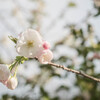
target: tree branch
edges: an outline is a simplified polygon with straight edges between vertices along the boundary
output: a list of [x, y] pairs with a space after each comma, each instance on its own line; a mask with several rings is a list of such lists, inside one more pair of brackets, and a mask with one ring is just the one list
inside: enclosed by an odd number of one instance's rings
[[92, 76], [88, 76], [90, 75], [84, 73], [80, 71], [75, 70], [62, 66], [64, 65], [59, 65], [51, 62], [47, 64], [54, 66], [58, 68], [62, 68], [62, 69], [67, 71], [70, 72], [83, 76], [89, 79], [93, 80], [97, 82], [100, 82], [100, 79], [96, 78]]

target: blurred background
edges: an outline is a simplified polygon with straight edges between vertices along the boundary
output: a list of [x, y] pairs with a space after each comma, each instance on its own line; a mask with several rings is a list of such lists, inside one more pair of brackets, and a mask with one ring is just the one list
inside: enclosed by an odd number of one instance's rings
[[[93, 0], [0, 0], [0, 62], [1, 64], [5, 63], [8, 64], [12, 63], [16, 56], [19, 56], [16, 52], [15, 45], [8, 37], [9, 36], [17, 37], [19, 33], [20, 33], [29, 28], [37, 29], [46, 41], [50, 42], [54, 56], [53, 62], [73, 69], [80, 70], [90, 75], [95, 77], [100, 78], [100, 32], [100, 8], [95, 5]], [[7, 89], [4, 85], [0, 83], [0, 100], [100, 100], [100, 83], [85, 78], [65, 71], [61, 69], [58, 69], [49, 65], [42, 65], [35, 60], [31, 60], [24, 63], [24, 64], [19, 66], [17, 77], [19, 82], [18, 86], [15, 90], [11, 90]]]

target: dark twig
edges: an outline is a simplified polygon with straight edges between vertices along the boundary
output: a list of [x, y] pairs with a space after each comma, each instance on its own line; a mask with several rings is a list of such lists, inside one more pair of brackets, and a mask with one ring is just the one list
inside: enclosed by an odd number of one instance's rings
[[93, 80], [97, 82], [100, 82], [100, 79], [96, 78], [92, 76], [90, 76], [80, 71], [75, 70], [65, 67], [61, 65], [59, 65], [51, 62], [48, 64], [54, 66], [58, 68], [62, 68], [62, 69], [67, 71], [70, 72], [80, 75]]

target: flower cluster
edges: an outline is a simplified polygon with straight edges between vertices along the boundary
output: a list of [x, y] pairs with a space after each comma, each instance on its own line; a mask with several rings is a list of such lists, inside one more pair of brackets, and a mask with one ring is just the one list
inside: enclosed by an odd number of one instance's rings
[[22, 56], [24, 56], [30, 58], [36, 58], [34, 57], [38, 58], [38, 59], [42, 64], [46, 64], [52, 60], [53, 56], [52, 52], [48, 49], [50, 49], [50, 44], [46, 41], [44, 41], [38, 32], [32, 29], [29, 29], [19, 35], [19, 38], [17, 42], [16, 49], [16, 50], [18, 53], [19, 54]]
[[6, 65], [0, 64], [0, 82], [2, 83], [10, 89], [12, 90], [16, 88], [18, 83], [17, 80], [16, 75], [17, 69], [19, 64], [24, 62], [25, 61], [29, 58], [37, 58], [40, 63], [43, 64], [48, 64], [53, 58], [53, 54], [50, 49], [50, 45], [47, 41], [43, 40], [39, 33], [36, 31], [32, 29], [27, 29], [27, 30], [19, 34], [18, 40], [17, 38], [10, 37], [11, 40], [15, 43], [16, 43], [16, 49], [17, 53], [21, 56], [17, 56], [14, 62], [15, 63], [12, 63], [8, 68], [8, 65]]

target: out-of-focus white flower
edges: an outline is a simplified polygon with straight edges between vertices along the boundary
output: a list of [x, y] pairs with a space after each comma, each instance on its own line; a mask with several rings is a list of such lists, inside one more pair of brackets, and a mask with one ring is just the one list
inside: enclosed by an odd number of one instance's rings
[[22, 56], [29, 57], [27, 58], [32, 58], [36, 57], [39, 52], [43, 49], [43, 48], [42, 44], [43, 46], [42, 38], [38, 32], [32, 29], [27, 29], [27, 30], [20, 34], [19, 38], [17, 42], [16, 49], [19, 55], [20, 54]]
[[5, 46], [9, 46], [10, 44], [10, 43], [9, 39], [7, 35], [5, 35], [5, 37], [4, 35], [0, 41], [1, 44], [2, 42]]
[[39, 62], [43, 64], [48, 64], [50, 61], [51, 63], [51, 61], [53, 58], [53, 53], [48, 49], [49, 50], [44, 50], [42, 54], [40, 54], [42, 55], [38, 57]]
[[4, 83], [9, 79], [10, 75], [10, 71], [7, 65], [1, 64], [0, 65], [0, 82]]
[[100, 7], [100, 0], [94, 0], [95, 5], [98, 7]]
[[8, 82], [7, 80], [7, 85], [6, 85], [9, 89], [13, 90], [17, 87], [18, 83], [18, 82], [16, 77], [11, 77], [13, 78], [9, 78]]

